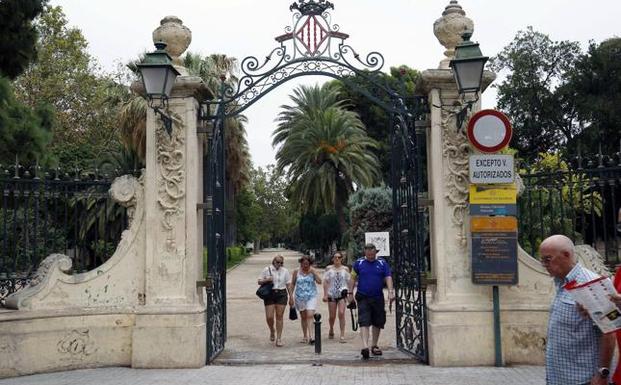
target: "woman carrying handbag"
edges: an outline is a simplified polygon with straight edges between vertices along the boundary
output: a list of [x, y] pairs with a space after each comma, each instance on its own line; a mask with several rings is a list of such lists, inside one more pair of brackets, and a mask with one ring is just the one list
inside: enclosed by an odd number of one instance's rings
[[283, 266], [285, 260], [281, 255], [277, 255], [272, 261], [271, 265], [264, 268], [258, 279], [258, 285], [263, 286], [272, 283], [271, 293], [263, 298], [265, 310], [266, 322], [270, 331], [270, 341], [275, 342], [275, 346], [279, 347], [283, 346], [282, 339], [283, 319], [289, 295], [292, 291], [290, 272]]

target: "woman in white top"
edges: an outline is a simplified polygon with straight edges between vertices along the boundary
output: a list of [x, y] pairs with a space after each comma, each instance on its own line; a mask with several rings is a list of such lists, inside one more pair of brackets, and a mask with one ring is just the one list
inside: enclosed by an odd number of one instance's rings
[[272, 293], [264, 302], [266, 321], [270, 331], [270, 341], [274, 342], [277, 347], [283, 346], [281, 339], [283, 327], [283, 318], [287, 303], [288, 293], [292, 293], [291, 278], [289, 271], [283, 267], [284, 259], [281, 255], [277, 255], [272, 261], [271, 265], [264, 268], [259, 277], [258, 284], [261, 285], [265, 283], [272, 282], [273, 286]]
[[348, 267], [342, 264], [343, 260], [342, 253], [336, 252], [332, 259], [333, 264], [328, 266], [324, 274], [323, 285], [324, 294], [323, 301], [328, 302], [329, 312], [329, 339], [334, 339], [334, 325], [338, 308], [338, 314], [340, 330], [340, 343], [346, 342], [345, 337], [345, 324], [346, 320], [345, 315], [346, 299], [347, 295], [343, 296], [343, 290], [347, 290], [351, 276]]

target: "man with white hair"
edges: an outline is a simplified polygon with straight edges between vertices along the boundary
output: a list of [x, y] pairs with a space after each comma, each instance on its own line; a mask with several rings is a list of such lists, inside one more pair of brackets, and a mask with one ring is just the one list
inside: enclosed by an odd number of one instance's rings
[[614, 348], [614, 335], [603, 335], [591, 319], [582, 317], [575, 302], [570, 295], [564, 288], [565, 284], [574, 281], [579, 284], [587, 282], [599, 276], [585, 268], [576, 260], [574, 243], [567, 237], [562, 235], [554, 235], [544, 240], [541, 244], [539, 250], [542, 264], [553, 278], [556, 288], [556, 294], [550, 308], [546, 348], [546, 385], [607, 385], [610, 372], [609, 368]]

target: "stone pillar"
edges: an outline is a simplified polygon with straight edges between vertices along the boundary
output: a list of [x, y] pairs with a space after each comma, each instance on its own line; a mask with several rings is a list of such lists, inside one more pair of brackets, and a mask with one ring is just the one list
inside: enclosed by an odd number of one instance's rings
[[[459, 96], [452, 72], [448, 66], [463, 32], [474, 30], [474, 25], [456, 0], [452, 0], [434, 26], [434, 32], [446, 50], [438, 69], [424, 71], [418, 89], [427, 94], [431, 111], [431, 126], [428, 133], [428, 156], [429, 194], [434, 206], [430, 209], [430, 238], [432, 270], [437, 285], [431, 285], [428, 306], [428, 335], [430, 364], [436, 366], [473, 366], [494, 364], [494, 353], [492, 287], [473, 285], [471, 279], [471, 262], [469, 248], [469, 219], [468, 194], [469, 180], [468, 159], [473, 151], [467, 139], [464, 128], [457, 128], [456, 113], [463, 108], [463, 99]], [[542, 265], [520, 248], [518, 255], [519, 285], [500, 288], [502, 344], [503, 358], [507, 364], [543, 364], [548, 310], [553, 289], [551, 280]], [[495, 74], [485, 71], [483, 78], [483, 91], [495, 78]], [[473, 106], [471, 113], [480, 110], [480, 101]]]
[[[196, 93], [203, 85], [201, 78], [189, 76], [183, 68], [182, 75], [178, 77], [169, 102], [168, 114], [173, 118], [173, 128], [171, 136], [164, 130], [160, 117], [148, 108], [145, 189], [146, 235], [145, 291], [144, 305], [138, 310], [132, 340], [132, 367], [161, 368], [199, 367], [204, 365], [206, 360], [205, 309], [201, 293], [195, 283], [201, 279], [202, 267], [201, 229], [196, 225], [200, 223], [197, 211], [197, 204], [202, 202], [201, 189], [202, 181], [201, 146], [197, 133], [197, 120], [199, 105], [195, 97]], [[165, 41], [176, 66], [180, 64], [178, 57], [186, 50], [191, 40], [191, 32], [175, 17], [166, 17], [154, 34], [154, 41]]]
[[[438, 69], [423, 71], [421, 87], [428, 96], [431, 109], [431, 126], [428, 135], [429, 194], [434, 203], [430, 211], [430, 236], [432, 267], [437, 283], [432, 289], [432, 297], [428, 306], [428, 327], [430, 364], [436, 366], [479, 365], [494, 364], [494, 353], [490, 294], [491, 288], [475, 286], [471, 283], [471, 272], [468, 245], [468, 189], [469, 185], [468, 160], [471, 150], [464, 130], [457, 127], [456, 112], [460, 111], [463, 103], [458, 93], [453, 74], [448, 65], [454, 54], [455, 46], [462, 40], [461, 33], [474, 30], [474, 25], [457, 2], [453, 0], [434, 25], [434, 32], [446, 50]], [[482, 88], [487, 87], [495, 77], [493, 73], [485, 72]], [[481, 109], [478, 102], [472, 112]]]

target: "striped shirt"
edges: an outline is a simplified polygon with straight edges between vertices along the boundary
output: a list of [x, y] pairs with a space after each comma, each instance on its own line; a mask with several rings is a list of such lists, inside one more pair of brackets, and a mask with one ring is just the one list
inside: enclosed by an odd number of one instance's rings
[[575, 302], [563, 287], [567, 283], [575, 280], [579, 284], [591, 281], [599, 276], [577, 263], [564, 279], [555, 278], [556, 295], [550, 308], [546, 349], [546, 385], [576, 385], [589, 383], [599, 366], [599, 342], [601, 335], [599, 328], [588, 318], [584, 318], [578, 313]]

